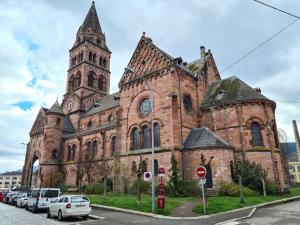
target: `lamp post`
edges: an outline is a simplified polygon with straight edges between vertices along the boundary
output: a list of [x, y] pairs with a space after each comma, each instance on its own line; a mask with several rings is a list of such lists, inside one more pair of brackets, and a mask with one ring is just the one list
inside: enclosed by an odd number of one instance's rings
[[[154, 106], [154, 100], [153, 91], [150, 87], [146, 80], [142, 77], [140, 78], [144, 81], [150, 92], [150, 96], [151, 112], [151, 140], [152, 150], [151, 148], [152, 156], [152, 183], [151, 187], [152, 197], [152, 213], [156, 212], [155, 211], [155, 181], [154, 176], [155, 178], [154, 165], [154, 160], [155, 156], [154, 149]], [[134, 70], [128, 67], [125, 67], [125, 72], [130, 73], [135, 73]]]

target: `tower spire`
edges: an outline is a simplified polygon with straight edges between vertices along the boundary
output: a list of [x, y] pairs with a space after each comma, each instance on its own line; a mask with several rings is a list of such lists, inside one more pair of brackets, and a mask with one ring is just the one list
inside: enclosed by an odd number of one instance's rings
[[91, 28], [95, 33], [102, 34], [102, 32], [98, 16], [97, 15], [96, 7], [95, 6], [95, 2], [93, 1], [88, 13], [83, 23], [80, 28], [80, 31], [83, 31], [89, 28]]

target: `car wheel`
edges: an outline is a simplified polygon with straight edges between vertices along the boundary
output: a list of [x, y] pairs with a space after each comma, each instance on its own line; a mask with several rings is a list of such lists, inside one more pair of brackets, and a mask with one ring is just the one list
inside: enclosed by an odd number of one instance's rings
[[82, 219], [85, 220], [88, 218], [88, 215], [84, 216], [82, 216]]
[[58, 220], [61, 221], [63, 220], [62, 211], [60, 209], [58, 212]]
[[51, 209], [47, 208], [47, 218], [51, 218], [50, 210]]
[[36, 213], [36, 208], [34, 204], [32, 207], [32, 213]]

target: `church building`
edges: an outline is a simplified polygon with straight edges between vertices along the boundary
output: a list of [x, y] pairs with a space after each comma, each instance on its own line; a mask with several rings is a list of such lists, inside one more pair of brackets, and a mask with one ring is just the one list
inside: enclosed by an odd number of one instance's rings
[[[206, 165], [208, 188], [215, 188], [220, 181], [232, 182], [234, 162], [244, 159], [260, 163], [267, 172], [268, 178], [275, 181], [279, 190], [283, 190], [285, 183], [281, 153], [279, 147], [275, 115], [276, 103], [262, 94], [260, 88], [253, 88], [235, 76], [222, 80], [211, 51], [202, 46], [199, 50], [199, 58], [192, 62], [186, 62], [179, 57], [172, 57], [156, 45], [153, 40], [143, 32], [119, 82], [119, 92], [110, 93], [110, 67], [111, 55], [105, 34], [101, 28], [94, 1], [83, 23], [77, 31], [74, 44], [69, 51], [70, 58], [67, 74], [66, 90], [61, 104], [57, 101], [49, 108], [41, 108], [32, 127], [24, 164], [23, 185], [31, 185], [32, 167], [35, 161], [39, 160], [42, 186], [51, 186], [54, 174], [61, 173], [65, 184], [75, 188], [81, 183], [85, 184], [96, 181], [105, 175], [110, 167], [109, 179], [113, 181], [116, 188], [122, 189], [122, 179], [125, 177], [132, 181], [136, 179], [132, 170], [140, 165], [143, 171], [151, 171], [152, 160], [151, 151], [153, 142], [155, 153], [154, 168], [156, 176], [158, 167], [163, 166], [167, 174], [164, 179], [168, 180], [171, 166], [171, 156], [175, 155], [183, 180], [197, 179], [196, 170], [204, 156], [211, 163]], [[154, 140], [151, 139], [152, 127]], [[152, 114], [154, 123], [151, 125]]]

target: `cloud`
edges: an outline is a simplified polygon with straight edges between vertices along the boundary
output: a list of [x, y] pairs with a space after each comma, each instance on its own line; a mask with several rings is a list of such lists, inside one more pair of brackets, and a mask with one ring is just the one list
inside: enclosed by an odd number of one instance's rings
[[[0, 118], [0, 172], [10, 169], [19, 169], [23, 164], [25, 149], [20, 143], [29, 141], [28, 134], [40, 107], [50, 107], [57, 97], [61, 100], [64, 93], [69, 59], [68, 51], [73, 45], [76, 32], [83, 21], [92, 1], [55, 0], [27, 1], [8, 0], [0, 3], [0, 25], [1, 29], [0, 44]], [[95, 2], [102, 29], [106, 33], [107, 45], [112, 52], [111, 63], [111, 92], [117, 91], [120, 78], [141, 36], [143, 31], [153, 39], [154, 43], [174, 57], [181, 56], [185, 61], [189, 62], [199, 58], [199, 47], [203, 45], [212, 50], [216, 62], [220, 71], [249, 51], [293, 20], [291, 17], [251, 1], [226, 0], [221, 2], [217, 0], [203, 1], [193, 0], [186, 2], [178, 0], [153, 1], [143, 0], [121, 1], [104, 0]], [[298, 73], [300, 66], [299, 54], [300, 44], [299, 38], [300, 28], [298, 22], [245, 59], [222, 74], [223, 78], [235, 75], [254, 87], [261, 87], [263, 94], [272, 99], [277, 100], [277, 110], [276, 114], [278, 126], [286, 131], [289, 140], [293, 141], [293, 134], [291, 120], [299, 118], [299, 92], [298, 84], [300, 80]], [[274, 3], [276, 7], [295, 13], [300, 11], [300, 3], [293, 1], [285, 1], [281, 0]], [[25, 108], [20, 105], [25, 102], [31, 102], [31, 107]], [[285, 101], [295, 101], [290, 103]]]

